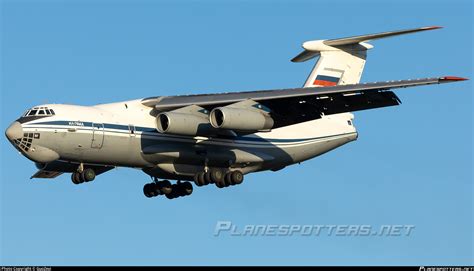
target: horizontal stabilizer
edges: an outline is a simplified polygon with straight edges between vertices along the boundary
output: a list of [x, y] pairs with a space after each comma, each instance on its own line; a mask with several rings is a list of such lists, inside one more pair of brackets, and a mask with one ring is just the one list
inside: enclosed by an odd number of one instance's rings
[[325, 40], [323, 43], [330, 46], [337, 46], [350, 45], [377, 39], [395, 36], [423, 31], [439, 29], [443, 27], [435, 26], [425, 27], [398, 31], [393, 31], [374, 34], [363, 35], [343, 38], [337, 39]]
[[322, 40], [316, 40], [304, 42], [302, 46], [305, 50], [299, 54], [290, 61], [295, 62], [303, 62], [315, 57], [319, 55], [323, 51], [328, 51], [335, 50], [339, 47], [359, 45], [360, 49], [364, 50], [372, 48], [370, 45], [362, 43], [368, 41], [378, 39], [400, 35], [413, 33], [430, 30], [439, 29], [443, 27], [435, 26], [428, 27], [423, 27], [419, 28], [396, 31], [385, 32], [373, 34], [355, 36], [336, 39]]
[[319, 55], [320, 53], [317, 51], [313, 51], [305, 50], [299, 54], [290, 61], [295, 62], [304, 62], [313, 58]]

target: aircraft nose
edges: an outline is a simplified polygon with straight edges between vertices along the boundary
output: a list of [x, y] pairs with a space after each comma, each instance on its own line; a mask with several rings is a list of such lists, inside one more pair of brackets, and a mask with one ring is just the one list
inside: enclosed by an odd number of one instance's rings
[[9, 126], [5, 132], [5, 134], [9, 140], [11, 140], [18, 139], [23, 137], [23, 129], [21, 123], [20, 123], [17, 121], [15, 121]]

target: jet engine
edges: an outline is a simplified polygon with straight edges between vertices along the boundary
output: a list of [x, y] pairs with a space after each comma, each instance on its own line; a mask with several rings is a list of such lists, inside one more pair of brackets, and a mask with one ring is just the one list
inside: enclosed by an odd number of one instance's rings
[[214, 108], [211, 112], [209, 117], [211, 125], [215, 128], [225, 129], [229, 129], [239, 131], [253, 132], [258, 131], [268, 131], [272, 128], [274, 124], [273, 120], [268, 113], [260, 109], [257, 109], [253, 107], [245, 107], [241, 108], [230, 105], [230, 106]]
[[210, 129], [212, 129], [206, 114], [204, 117], [195, 114], [187, 113], [176, 112], [170, 111], [172, 112], [163, 112], [157, 115], [156, 120], [156, 126], [157, 130], [161, 133], [173, 134], [182, 135], [191, 135], [189, 136], [202, 135], [207, 134]]

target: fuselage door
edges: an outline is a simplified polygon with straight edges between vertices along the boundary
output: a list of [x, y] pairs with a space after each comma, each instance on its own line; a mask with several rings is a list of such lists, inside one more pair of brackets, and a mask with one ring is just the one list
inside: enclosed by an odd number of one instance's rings
[[91, 147], [94, 148], [100, 149], [103, 145], [104, 139], [104, 124], [98, 123], [92, 123], [93, 131]]

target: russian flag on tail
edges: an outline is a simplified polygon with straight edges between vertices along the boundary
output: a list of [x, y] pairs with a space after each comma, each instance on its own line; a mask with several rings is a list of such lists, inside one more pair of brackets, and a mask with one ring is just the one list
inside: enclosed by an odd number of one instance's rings
[[338, 83], [340, 79], [339, 77], [335, 77], [323, 75], [317, 75], [317, 76], [314, 82], [313, 83], [314, 86], [336, 86]]

